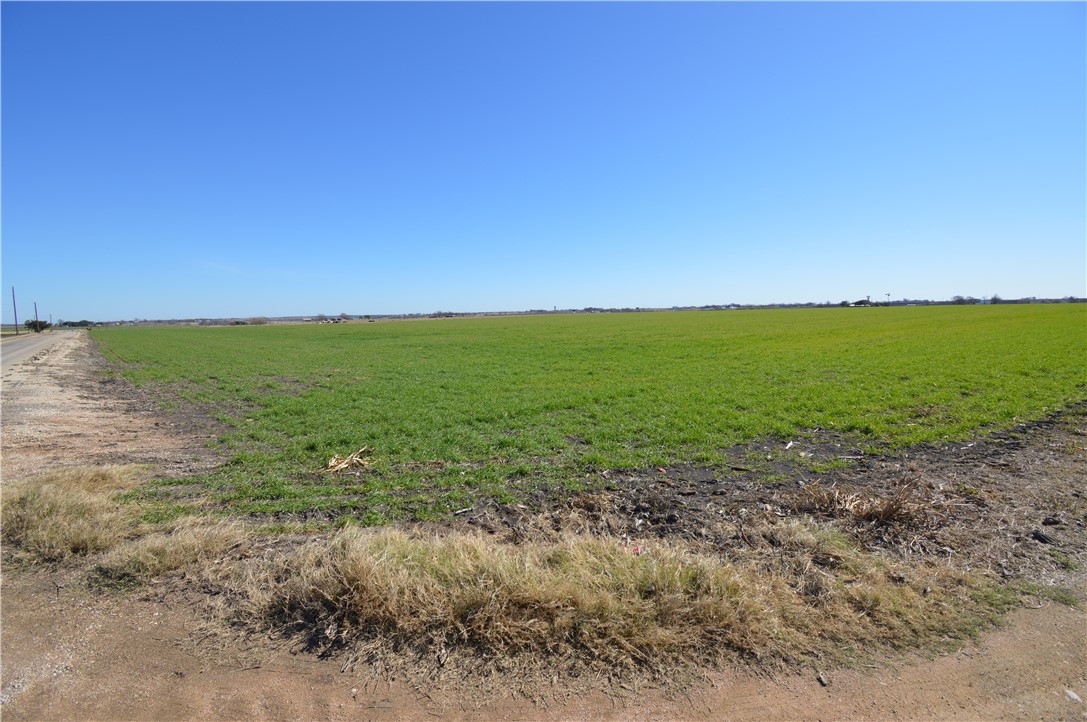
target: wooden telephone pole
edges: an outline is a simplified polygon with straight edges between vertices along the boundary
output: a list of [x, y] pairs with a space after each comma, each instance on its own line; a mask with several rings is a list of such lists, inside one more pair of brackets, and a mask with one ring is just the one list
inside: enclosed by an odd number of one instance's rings
[[15, 332], [17, 336], [19, 334], [18, 325], [18, 321], [15, 291], [14, 287], [12, 287], [12, 291], [13, 307], [15, 322]]

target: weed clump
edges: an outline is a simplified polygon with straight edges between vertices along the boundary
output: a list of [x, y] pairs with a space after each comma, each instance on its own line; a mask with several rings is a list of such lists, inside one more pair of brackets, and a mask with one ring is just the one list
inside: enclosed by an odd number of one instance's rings
[[212, 520], [190, 517], [175, 522], [171, 528], [128, 541], [112, 549], [96, 564], [92, 574], [92, 582], [104, 586], [129, 587], [202, 562], [209, 562], [246, 543], [249, 533], [244, 525], [234, 520]]
[[801, 512], [825, 514], [834, 517], [842, 516], [849, 517], [860, 523], [879, 525], [927, 526], [932, 519], [946, 512], [944, 505], [922, 486], [918, 476], [902, 479], [888, 496], [876, 496], [859, 492], [846, 492], [833, 485], [825, 486], [817, 482], [805, 487], [803, 494], [795, 501], [794, 508]]
[[53, 563], [108, 550], [133, 534], [135, 516], [132, 510], [114, 500], [115, 493], [133, 486], [144, 469], [136, 465], [87, 468], [79, 467], [59, 470], [5, 484], [2, 493], [2, 537], [4, 542], [26, 559]]

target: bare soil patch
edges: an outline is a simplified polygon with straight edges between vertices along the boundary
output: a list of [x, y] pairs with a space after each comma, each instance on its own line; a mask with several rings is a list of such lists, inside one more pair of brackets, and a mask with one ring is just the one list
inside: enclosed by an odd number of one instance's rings
[[215, 437], [214, 422], [206, 418], [181, 414], [164, 415], [155, 404], [109, 367], [86, 333], [70, 334], [43, 352], [3, 373], [3, 450], [0, 478], [7, 481], [57, 468], [114, 464], [149, 464], [159, 476], [183, 476], [213, 467], [218, 461], [206, 443]]
[[[2, 591], [1, 713], [12, 719], [237, 719], [241, 718], [494, 719], [696, 719], [1069, 719], [1084, 716], [1087, 693], [1087, 629], [1082, 612], [1050, 601], [1046, 589], [1084, 590], [1087, 421], [1080, 407], [1029, 428], [889, 456], [867, 457], [843, 441], [825, 437], [752, 447], [743, 453], [773, 465], [773, 482], [766, 482], [766, 469], [746, 462], [731, 470], [680, 468], [611, 474], [590, 491], [574, 494], [538, 492], [519, 506], [481, 507], [457, 516], [453, 527], [482, 531], [508, 541], [539, 541], [577, 530], [629, 540], [632, 548], [676, 538], [721, 555], [774, 554], [770, 539], [748, 532], [763, 523], [807, 514], [832, 521], [867, 547], [901, 560], [933, 560], [1038, 586], [1037, 602], [1008, 616], [1006, 626], [934, 659], [912, 653], [871, 660], [855, 670], [804, 668], [775, 672], [743, 666], [712, 673], [683, 691], [636, 683], [571, 694], [572, 685], [560, 684], [531, 700], [471, 690], [413, 685], [392, 670], [359, 665], [346, 674], [342, 657], [307, 654], [280, 638], [251, 639], [245, 647], [206, 634], [207, 595], [180, 576], [129, 595], [89, 593], [83, 570], [72, 567], [33, 572], [4, 569]], [[215, 433], [207, 420], [166, 414], [109, 370], [84, 336], [3, 375], [3, 477], [5, 481], [68, 465], [150, 463], [160, 476], [180, 476], [210, 468], [217, 460], [204, 444]], [[814, 475], [801, 453], [824, 459], [860, 455], [847, 467]]]
[[[969, 441], [918, 447], [892, 454], [870, 455], [834, 437], [815, 434], [790, 442], [763, 442], [742, 450], [742, 455], [759, 460], [723, 469], [684, 466], [633, 472], [609, 472], [596, 482], [594, 491], [570, 493], [552, 489], [535, 492], [521, 505], [476, 507], [457, 516], [457, 522], [515, 542], [570, 530], [623, 537], [644, 548], [656, 539], [682, 539], [726, 554], [756, 545], [759, 540], [744, 531], [771, 520], [809, 516], [834, 523], [868, 548], [904, 560], [943, 558], [961, 568], [1049, 586], [1074, 587], [1082, 582], [1087, 546], [1087, 403], [1044, 419], [997, 433], [979, 434]], [[808, 462], [845, 458], [850, 464], [827, 471], [813, 471]]]

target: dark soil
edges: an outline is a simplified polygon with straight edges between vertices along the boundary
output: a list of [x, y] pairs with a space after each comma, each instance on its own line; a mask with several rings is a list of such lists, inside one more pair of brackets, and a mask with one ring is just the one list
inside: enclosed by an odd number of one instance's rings
[[[806, 439], [792, 444], [764, 442], [744, 448], [737, 458], [764, 460], [773, 466], [749, 462], [718, 470], [686, 465], [635, 472], [603, 473], [591, 491], [535, 490], [517, 505], [484, 505], [458, 515], [454, 522], [514, 541], [570, 530], [623, 537], [645, 544], [661, 538], [679, 538], [726, 553], [758, 542], [743, 531], [764, 521], [805, 515], [832, 522], [864, 547], [904, 558], [947, 557], [957, 567], [1040, 584], [1066, 586], [1079, 583], [1087, 556], [1087, 404], [1081, 404], [1046, 419], [1000, 432], [979, 435], [972, 441], [923, 446], [881, 456], [866, 455], [832, 437]], [[817, 473], [811, 467], [832, 458], [846, 462], [843, 468]]]

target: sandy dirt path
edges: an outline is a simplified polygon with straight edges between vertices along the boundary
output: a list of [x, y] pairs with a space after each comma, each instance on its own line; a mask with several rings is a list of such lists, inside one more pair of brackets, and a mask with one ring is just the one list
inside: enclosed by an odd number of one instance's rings
[[73, 331], [52, 331], [43, 333], [25, 333], [15, 336], [5, 336], [0, 344], [0, 365], [5, 371], [14, 366], [20, 364], [59, 340], [79, 332]]
[[9, 480], [66, 466], [129, 463], [150, 464], [161, 474], [180, 475], [208, 467], [215, 462], [206, 444], [211, 434], [194, 434], [190, 428], [179, 434], [179, 422], [163, 416], [124, 379], [112, 374], [85, 332], [58, 332], [51, 343], [26, 360], [4, 365], [0, 382], [2, 449], [0, 480]]
[[[469, 691], [455, 694], [421, 691], [366, 670], [341, 674], [338, 662], [280, 651], [264, 652], [256, 664], [244, 650], [209, 649], [196, 641], [202, 621], [197, 607], [181, 599], [163, 598], [153, 589], [135, 597], [93, 596], [81, 585], [78, 571], [23, 573], [5, 569], [0, 580], [0, 715], [9, 720], [247, 719], [498, 720], [502, 719], [593, 720], [686, 719], [774, 720], [881, 719], [906, 720], [1063, 720], [1087, 718], [1087, 620], [1082, 612], [1048, 602], [1012, 613], [1005, 626], [955, 652], [931, 660], [909, 655], [864, 669], [831, 671], [824, 687], [810, 668], [774, 678], [756, 677], [741, 669], [712, 674], [685, 694], [674, 698], [657, 689], [618, 690], [619, 696], [596, 694], [560, 697], [540, 703], [510, 698], [483, 700]], [[87, 337], [78, 333], [31, 362], [3, 371], [3, 473], [5, 480], [59, 466], [134, 461], [155, 465], [162, 474], [180, 474], [213, 463], [200, 438], [183, 433], [121, 382], [102, 375], [104, 367]]]

